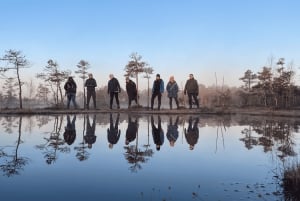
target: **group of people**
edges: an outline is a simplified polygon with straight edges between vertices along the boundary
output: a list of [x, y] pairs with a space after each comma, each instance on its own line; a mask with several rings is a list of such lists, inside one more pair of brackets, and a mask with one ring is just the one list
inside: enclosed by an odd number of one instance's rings
[[[194, 104], [197, 108], [199, 108], [199, 102], [198, 98], [199, 88], [197, 80], [193, 78], [195, 77], [190, 73], [189, 78], [186, 82], [184, 89], [184, 95], [188, 95], [189, 108], [191, 109]], [[114, 108], [112, 107], [114, 98], [118, 109], [120, 108], [120, 103], [118, 95], [121, 91], [120, 83], [117, 78], [115, 78], [113, 74], [110, 74], [108, 83], [107, 88], [107, 92], [110, 96], [110, 109]], [[160, 110], [161, 106], [161, 101], [162, 95], [165, 91], [163, 78], [161, 80], [160, 74], [156, 74], [156, 78], [153, 83], [152, 89], [151, 104], [151, 110], [155, 109], [154, 108], [154, 102], [157, 96], [157, 109]], [[170, 76], [169, 80], [166, 87], [167, 95], [169, 99], [169, 106], [171, 110], [173, 107], [173, 98], [175, 102], [178, 110], [180, 108], [179, 103], [178, 96], [179, 88], [177, 83], [174, 78], [174, 76]], [[92, 74], [90, 73], [87, 80], [85, 82], [85, 86], [87, 91], [86, 104], [86, 108], [89, 109], [90, 101], [92, 97], [94, 108], [96, 110], [96, 91], [97, 83]], [[76, 91], [77, 87], [76, 83], [73, 78], [70, 76], [64, 86], [67, 98], [67, 108], [70, 108], [71, 101], [76, 109], [78, 106], [76, 102]], [[128, 97], [128, 108], [130, 108], [133, 100], [138, 105], [138, 98], [137, 87], [135, 83], [128, 77], [126, 77], [126, 90]]]
[[[188, 122], [188, 128], [184, 128], [184, 135], [188, 144], [189, 144], [189, 149], [193, 150], [195, 145], [198, 141], [199, 135], [199, 127], [198, 129], [199, 118], [190, 116]], [[119, 122], [120, 114], [118, 113], [115, 122], [113, 119], [113, 115], [114, 114], [110, 113], [110, 121], [109, 128], [107, 128], [107, 134], [108, 146], [111, 150], [114, 145], [118, 143], [121, 135], [121, 131], [119, 128]], [[164, 143], [165, 134], [161, 124], [161, 118], [159, 115], [157, 118], [157, 124], [153, 116], [151, 116], [151, 124], [153, 141], [156, 147], [156, 150], [159, 151], [161, 147]], [[88, 114], [86, 117], [86, 132], [84, 136], [84, 140], [87, 145], [87, 147], [91, 149], [96, 140], [97, 137], [95, 133], [96, 125], [96, 115], [93, 115], [93, 121], [91, 125], [90, 120]], [[63, 134], [65, 142], [69, 145], [73, 144], [76, 138], [76, 130], [75, 126], [76, 116], [73, 116], [72, 122], [69, 114], [67, 117], [67, 123], [64, 134]], [[128, 126], [126, 130], [125, 137], [125, 145], [128, 145], [136, 139], [138, 131], [138, 119], [132, 120], [132, 116], [128, 116]], [[174, 123], [171, 116], [167, 127], [167, 131], [166, 136], [172, 148], [175, 144], [179, 136], [178, 126], [179, 120], [178, 115]]]

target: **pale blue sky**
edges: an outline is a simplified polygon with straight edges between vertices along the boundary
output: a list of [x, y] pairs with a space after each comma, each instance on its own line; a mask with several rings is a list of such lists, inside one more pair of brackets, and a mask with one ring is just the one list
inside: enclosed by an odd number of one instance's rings
[[[299, 26], [300, 16], [300, 1], [296, 0], [188, 0], [182, 1], [174, 0], [14, 0], [0, 0], [0, 15], [0, 55], [4, 55], [5, 50], [11, 49], [20, 50], [26, 55], [31, 64], [31, 68], [23, 71], [25, 77], [34, 77], [35, 73], [41, 72], [49, 59], [56, 60], [62, 69], [76, 70], [76, 64], [82, 59], [89, 61], [91, 65], [90, 72], [94, 73], [99, 86], [107, 85], [108, 74], [113, 73], [120, 81], [124, 88], [124, 68], [127, 63], [132, 52], [138, 52], [154, 69], [155, 73], [160, 73], [162, 78], [167, 81], [170, 75], [174, 75], [179, 84], [185, 83], [189, 73], [194, 73], [196, 79], [201, 83], [207, 85], [215, 85], [215, 73], [217, 74], [220, 84], [224, 75], [224, 82], [230, 86], [239, 86], [243, 84], [238, 80], [248, 68], [257, 73], [263, 66], [268, 64], [268, 60], [271, 55], [276, 59], [283, 57], [289, 62], [294, 62], [294, 70], [298, 71], [300, 60], [299, 48], [300, 44], [300, 30]], [[297, 73], [296, 81], [300, 79]]]

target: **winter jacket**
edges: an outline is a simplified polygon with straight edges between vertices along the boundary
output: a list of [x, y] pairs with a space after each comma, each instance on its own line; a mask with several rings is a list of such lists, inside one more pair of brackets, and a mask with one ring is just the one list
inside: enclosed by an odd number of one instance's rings
[[197, 144], [198, 138], [199, 138], [199, 134], [198, 121], [199, 121], [198, 118], [195, 119], [193, 124], [192, 120], [193, 121], [190, 117], [189, 122], [188, 129], [185, 129], [184, 132], [186, 140], [189, 145], [193, 145]]
[[119, 82], [116, 78], [113, 78], [109, 80], [108, 83], [108, 91], [106, 92], [110, 93], [115, 92], [119, 93], [121, 92], [121, 88]]
[[164, 81], [161, 79], [157, 79], [159, 80], [156, 80], [153, 82], [152, 93], [163, 93], [164, 91]]
[[74, 80], [69, 80], [65, 83], [64, 88], [67, 94], [72, 93], [76, 93], [77, 86]]
[[137, 92], [136, 85], [132, 80], [129, 80], [126, 84], [126, 89], [128, 96], [128, 97], [133, 98], [135, 98], [137, 96]]
[[171, 98], [176, 98], [177, 96], [178, 91], [178, 89], [179, 91], [178, 86], [176, 82], [168, 82], [166, 89], [168, 93], [168, 97]]
[[192, 79], [187, 80], [185, 85], [184, 92], [185, 93], [189, 93], [187, 94], [191, 93], [198, 94], [199, 92], [199, 88], [197, 80], [196, 81], [193, 77]]
[[87, 87], [87, 91], [95, 91], [95, 87], [97, 87], [97, 84], [95, 79], [94, 78], [91, 78], [87, 79], [85, 83], [85, 87]]

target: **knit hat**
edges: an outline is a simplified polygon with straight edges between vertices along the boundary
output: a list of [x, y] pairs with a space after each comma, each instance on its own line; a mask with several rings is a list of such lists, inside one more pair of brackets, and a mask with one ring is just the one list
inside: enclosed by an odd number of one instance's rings
[[160, 77], [160, 74], [156, 74], [156, 77]]

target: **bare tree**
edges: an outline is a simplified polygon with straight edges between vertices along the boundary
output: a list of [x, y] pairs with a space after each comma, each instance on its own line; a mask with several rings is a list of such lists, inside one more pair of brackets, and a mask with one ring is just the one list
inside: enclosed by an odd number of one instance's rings
[[[141, 73], [145, 72], [145, 68], [147, 65], [147, 63], [143, 61], [142, 60], [142, 56], [137, 53], [133, 53], [130, 55], [130, 59], [131, 59], [125, 67], [125, 69], [124, 69], [126, 72], [125, 76], [133, 77], [136, 78], [136, 79], [137, 93], [139, 88], [138, 79], [138, 74]], [[137, 95], [137, 102], [139, 106], [139, 95]]]
[[144, 73], [147, 74], [143, 77], [147, 79], [147, 108], [149, 108], [149, 104], [150, 92], [149, 79], [152, 77], [149, 75], [153, 74], [153, 70], [154, 71], [152, 67], [145, 67], [144, 69]]
[[86, 75], [88, 74], [87, 69], [88, 69], [90, 64], [86, 61], [84, 60], [80, 60], [78, 64], [77, 63], [77, 68], [80, 69], [74, 72], [77, 74], [79, 74], [79, 78], [81, 78], [83, 82], [83, 93], [84, 109], [86, 106], [86, 98], [84, 97], [86, 97], [85, 93], [86, 95], [85, 86], [85, 80], [86, 80], [88, 76]]
[[[70, 71], [64, 71], [59, 69], [59, 65], [54, 61], [50, 59], [47, 63], [49, 64], [44, 68], [44, 73], [41, 73], [37, 74], [37, 78], [41, 78], [42, 79], [47, 83], [49, 83], [50, 86], [54, 95], [55, 105], [58, 106], [63, 104], [63, 100], [62, 89], [61, 85], [67, 78], [70, 74]], [[60, 98], [60, 103], [59, 100], [59, 96]]]
[[19, 91], [18, 96], [19, 94], [19, 106], [21, 110], [23, 108], [22, 101], [22, 85], [25, 84], [21, 81], [20, 74], [20, 69], [23, 68], [27, 68], [29, 63], [28, 62], [25, 57], [22, 53], [21, 51], [9, 50], [8, 50], [2, 59], [3, 60], [8, 62], [8, 65], [5, 67], [1, 69], [1, 71], [14, 70], [15, 70], [16, 74]]

